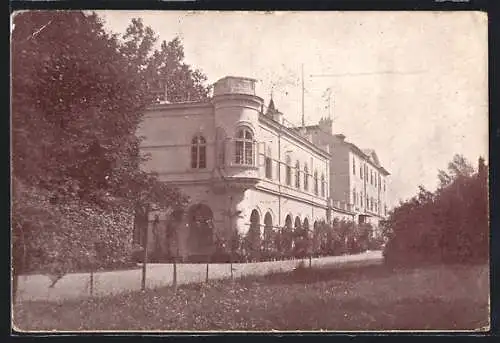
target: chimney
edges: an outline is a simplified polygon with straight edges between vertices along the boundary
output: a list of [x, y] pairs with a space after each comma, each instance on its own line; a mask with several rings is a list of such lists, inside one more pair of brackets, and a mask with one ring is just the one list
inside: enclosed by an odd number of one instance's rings
[[341, 134], [337, 134], [333, 136], [338, 139], [340, 142], [344, 142], [345, 138], [345, 135]]
[[319, 126], [322, 131], [328, 133], [328, 134], [332, 134], [333, 130], [333, 120], [329, 118], [321, 118], [319, 122]]

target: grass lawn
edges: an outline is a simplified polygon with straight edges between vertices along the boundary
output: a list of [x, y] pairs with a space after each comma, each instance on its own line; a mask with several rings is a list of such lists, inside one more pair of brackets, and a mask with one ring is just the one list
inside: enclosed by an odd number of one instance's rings
[[14, 324], [21, 331], [136, 330], [208, 331], [212, 330], [279, 331], [300, 330], [304, 331], [327, 330], [347, 331], [371, 330], [487, 330], [489, 323], [489, 266], [434, 266], [411, 269], [392, 270], [383, 266], [367, 266], [340, 270], [331, 268], [307, 269], [285, 274], [275, 274], [264, 277], [255, 277], [234, 281], [227, 280], [206, 284], [181, 286], [175, 296], [171, 288], [165, 288], [94, 299], [56, 303], [40, 302], [25, 302], [14, 306]]

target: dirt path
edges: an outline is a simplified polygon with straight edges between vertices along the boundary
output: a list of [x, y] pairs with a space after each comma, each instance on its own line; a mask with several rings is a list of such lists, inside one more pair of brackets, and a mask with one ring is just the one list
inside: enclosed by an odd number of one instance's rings
[[[90, 273], [75, 273], [64, 275], [53, 287], [49, 287], [52, 282], [48, 275], [26, 275], [20, 277], [17, 301], [31, 301], [42, 300], [55, 301], [91, 297], [91, 280]], [[102, 296], [139, 290], [141, 286], [141, 269], [100, 272], [94, 273], [92, 290], [93, 296]], [[262, 275], [281, 271], [285, 272], [294, 269], [300, 261], [304, 261], [305, 266], [309, 266], [309, 259], [298, 260], [252, 263], [243, 263], [233, 264], [233, 276], [237, 278], [243, 276]], [[336, 265], [340, 267], [353, 264], [380, 263], [382, 259], [381, 251], [369, 251], [361, 254], [315, 258], [311, 260], [312, 266], [331, 265]], [[149, 264], [147, 270], [146, 285], [149, 289], [171, 285], [173, 277], [173, 264]], [[177, 284], [197, 283], [206, 281], [207, 271], [206, 264], [178, 264], [177, 269]], [[230, 278], [231, 274], [230, 264], [209, 264], [208, 271], [208, 280]]]

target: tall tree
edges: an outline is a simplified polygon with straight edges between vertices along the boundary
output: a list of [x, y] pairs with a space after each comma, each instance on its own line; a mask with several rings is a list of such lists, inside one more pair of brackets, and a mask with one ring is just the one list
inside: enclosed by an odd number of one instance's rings
[[210, 87], [205, 85], [208, 78], [198, 69], [192, 69], [192, 67], [184, 62], [185, 55], [182, 43], [178, 37], [176, 37], [170, 41], [162, 41], [158, 49], [155, 48], [158, 38], [150, 27], [145, 26], [140, 18], [134, 18], [122, 38], [124, 42], [121, 49], [121, 53], [134, 63], [131, 63], [136, 67], [136, 71], [143, 81], [145, 87], [149, 90], [149, 94], [156, 94], [162, 96], [167, 92], [167, 100], [171, 102], [196, 101], [207, 99], [210, 91]]
[[386, 256], [390, 261], [400, 263], [429, 261], [436, 262], [456, 262], [484, 261], [488, 255], [488, 212], [487, 169], [484, 160], [480, 157], [476, 173], [470, 163], [460, 155], [455, 155], [453, 159], [448, 165], [448, 172], [439, 171], [440, 187], [433, 193], [420, 186], [418, 195], [402, 203], [391, 212], [388, 220], [385, 224], [391, 233], [391, 239], [386, 248]]
[[447, 167], [448, 171], [439, 170], [438, 174], [438, 178], [440, 182], [440, 187], [444, 187], [448, 185], [456, 179], [460, 177], [470, 177], [474, 172], [474, 168], [470, 163], [464, 156], [459, 154], [455, 154], [451, 162], [449, 162]]
[[[140, 20], [131, 24], [140, 27], [135, 31], [127, 31], [128, 38], [138, 36], [141, 40], [132, 42], [121, 41], [118, 35], [107, 32], [97, 14], [78, 11], [29, 11], [16, 14], [13, 20], [14, 28], [11, 37], [12, 69], [12, 169], [14, 194], [13, 219], [13, 232], [17, 242], [29, 242], [30, 256], [40, 256], [37, 262], [66, 270], [74, 267], [91, 254], [95, 242], [106, 242], [110, 259], [115, 260], [125, 256], [131, 234], [129, 213], [138, 206], [153, 202], [165, 207], [183, 206], [185, 199], [179, 192], [158, 181], [155, 176], [141, 171], [140, 164], [143, 160], [139, 153], [140, 139], [135, 135], [144, 109], [152, 100], [145, 71], [153, 65], [150, 53], [155, 40], [153, 31], [139, 26]], [[15, 249], [22, 253], [26, 249]]]

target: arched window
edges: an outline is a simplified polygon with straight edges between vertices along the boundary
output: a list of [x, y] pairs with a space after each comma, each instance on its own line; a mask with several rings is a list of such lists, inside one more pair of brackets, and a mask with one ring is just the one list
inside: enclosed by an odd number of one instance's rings
[[308, 179], [309, 177], [308, 172], [308, 168], [306, 163], [304, 166], [304, 190], [307, 191], [308, 191]]
[[253, 155], [254, 150], [253, 145], [254, 145], [253, 136], [252, 132], [248, 128], [243, 128], [238, 131], [235, 140], [235, 163], [245, 165], [254, 165], [254, 153]]
[[291, 184], [291, 171], [292, 167], [291, 166], [291, 160], [289, 156], [287, 156], [286, 159], [286, 185], [290, 186]]
[[196, 136], [192, 139], [191, 148], [191, 168], [196, 168], [201, 169], [206, 168], [206, 139], [202, 136]]
[[266, 178], [271, 179], [272, 179], [272, 163], [271, 152], [269, 148], [267, 151], [267, 153], [265, 159], [265, 174]]
[[324, 174], [322, 174], [321, 179], [321, 196], [324, 197], [325, 197], [325, 178]]
[[304, 235], [308, 235], [309, 233], [309, 222], [307, 218], [305, 218], [303, 222], [302, 228]]
[[300, 164], [297, 160], [295, 168], [296, 169], [295, 173], [295, 186], [296, 188], [300, 188]]
[[260, 256], [261, 244], [261, 235], [260, 216], [258, 211], [254, 209], [251, 213], [250, 220], [250, 226], [249, 230], [247, 234], [247, 241], [249, 244], [248, 246], [251, 260], [258, 260]]
[[316, 170], [314, 173], [314, 191], [315, 195], [318, 195], [319, 190], [318, 181], [318, 173]]

